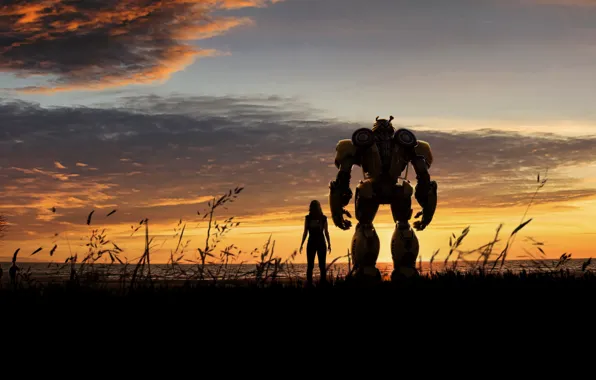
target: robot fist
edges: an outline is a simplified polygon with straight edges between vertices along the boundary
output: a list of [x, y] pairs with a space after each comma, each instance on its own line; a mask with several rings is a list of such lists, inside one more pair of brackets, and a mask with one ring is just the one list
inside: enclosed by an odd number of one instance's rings
[[349, 220], [344, 218], [343, 215], [345, 215], [349, 218], [351, 218], [350, 214], [346, 209], [342, 209], [339, 213], [332, 212], [333, 221], [335, 225], [339, 228], [343, 230], [348, 230], [352, 227], [352, 222]]
[[350, 213], [345, 208], [353, 196], [351, 189], [347, 186], [342, 186], [336, 181], [332, 181], [330, 184], [330, 192], [329, 196], [330, 208], [332, 214], [332, 218], [335, 225], [342, 230], [346, 230], [350, 229], [352, 224], [350, 220], [344, 218], [344, 215], [351, 219]]
[[415, 218], [417, 218], [421, 216], [423, 216], [421, 220], [418, 220], [414, 221], [413, 226], [416, 230], [421, 231], [425, 229], [430, 223], [431, 219], [430, 221], [429, 219], [424, 217], [424, 211], [421, 211], [416, 214]]
[[418, 212], [415, 217], [416, 218], [422, 216], [421, 220], [418, 220], [413, 223], [414, 228], [420, 231], [425, 229], [431, 222], [434, 216], [436, 210], [437, 204], [437, 183], [434, 181], [430, 181], [427, 193], [419, 192], [416, 195], [417, 200], [422, 207], [422, 211]]

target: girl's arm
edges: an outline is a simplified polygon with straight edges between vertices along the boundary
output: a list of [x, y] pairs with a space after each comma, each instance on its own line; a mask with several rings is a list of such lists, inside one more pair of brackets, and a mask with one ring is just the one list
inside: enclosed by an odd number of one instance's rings
[[302, 252], [303, 248], [304, 240], [305, 242], [308, 233], [307, 222], [306, 218], [305, 217], [304, 228], [301, 244], [300, 248], [300, 252]]

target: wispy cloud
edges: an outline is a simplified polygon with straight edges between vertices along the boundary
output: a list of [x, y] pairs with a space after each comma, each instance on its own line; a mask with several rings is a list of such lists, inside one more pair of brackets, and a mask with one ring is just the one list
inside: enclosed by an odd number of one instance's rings
[[[70, 178], [79, 176], [79, 174], [66, 174], [54, 172], [37, 168], [29, 169], [14, 167], [10, 168], [23, 173], [30, 174], [38, 174], [51, 177], [63, 181], [68, 181]], [[60, 167], [56, 165], [59, 169], [65, 169], [65, 167]]]
[[195, 198], [169, 198], [157, 199], [149, 202], [141, 203], [142, 207], [161, 207], [170, 206], [193, 205], [197, 205], [209, 201], [210, 201], [214, 198], [210, 196], [203, 196]]

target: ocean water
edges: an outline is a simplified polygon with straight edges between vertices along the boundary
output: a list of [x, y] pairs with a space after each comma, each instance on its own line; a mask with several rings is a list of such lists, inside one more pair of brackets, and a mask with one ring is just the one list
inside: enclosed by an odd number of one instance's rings
[[[572, 273], [580, 273], [586, 260], [582, 259], [573, 259], [566, 262], [562, 265], [557, 265], [559, 260], [542, 260], [535, 262], [524, 260], [507, 260], [502, 269], [498, 264], [495, 270], [507, 271], [517, 273], [525, 269], [527, 272], [568, 270]], [[69, 278], [71, 266], [53, 263], [19, 263], [20, 272], [33, 278], [46, 279], [50, 278], [59, 280]], [[255, 278], [257, 264], [230, 264], [225, 268], [215, 264], [205, 265], [208, 278]], [[176, 268], [163, 264], [151, 264], [151, 276], [157, 279], [179, 279], [192, 278], [193, 273], [197, 273], [197, 266], [189, 264], [180, 265]], [[94, 264], [93, 266], [89, 266], [82, 272], [89, 272], [89, 269], [98, 274], [104, 279], [119, 279], [122, 274], [131, 275], [136, 267], [131, 264], [127, 266], [119, 264]], [[277, 278], [306, 278], [307, 264], [292, 264], [281, 269], [277, 274]], [[335, 263], [328, 268], [328, 274], [332, 276], [345, 276], [350, 269], [347, 263]], [[433, 263], [431, 268], [430, 263], [424, 262], [418, 267], [423, 274], [432, 271], [441, 271], [446, 268], [443, 263]], [[378, 263], [377, 267], [384, 276], [389, 276], [393, 268], [391, 263]], [[7, 282], [10, 263], [0, 263], [4, 276], [3, 280]], [[455, 268], [464, 271], [473, 268], [470, 264], [459, 262]], [[313, 273], [316, 278], [319, 274], [318, 265], [316, 261]], [[492, 260], [484, 269], [492, 268]], [[272, 272], [274, 267], [269, 267], [267, 274]], [[586, 267], [593, 270], [596, 264]], [[80, 265], [76, 265], [75, 269], [80, 270]], [[453, 268], [453, 263], [449, 263], [449, 268]], [[147, 266], [144, 266], [145, 274], [147, 273]]]

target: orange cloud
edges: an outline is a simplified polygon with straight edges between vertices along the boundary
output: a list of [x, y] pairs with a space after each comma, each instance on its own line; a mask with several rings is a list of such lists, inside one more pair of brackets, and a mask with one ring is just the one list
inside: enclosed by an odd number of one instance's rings
[[0, 28], [3, 38], [0, 42], [0, 71], [11, 72], [21, 77], [40, 76], [50, 78], [50, 85], [33, 86], [16, 89], [26, 93], [48, 93], [78, 90], [98, 90], [129, 85], [165, 81], [174, 73], [183, 69], [200, 57], [217, 55], [216, 51], [197, 47], [189, 42], [216, 36], [237, 27], [251, 24], [251, 19], [234, 17], [212, 17], [212, 11], [254, 7], [263, 7], [280, 1], [272, 0], [134, 0], [125, 2], [110, 0], [89, 0], [75, 4], [62, 0], [40, 0], [18, 1], [14, 0], [0, 8]]

